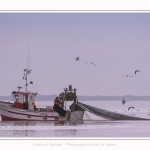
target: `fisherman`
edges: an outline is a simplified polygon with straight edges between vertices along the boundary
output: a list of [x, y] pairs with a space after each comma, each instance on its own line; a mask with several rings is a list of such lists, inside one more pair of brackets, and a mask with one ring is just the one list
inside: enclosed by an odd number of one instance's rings
[[60, 114], [60, 115], [65, 117], [66, 113], [66, 111], [62, 108], [60, 106], [60, 101], [58, 97], [56, 97], [54, 101], [54, 104], [53, 109]]
[[54, 101], [54, 105], [55, 104], [59, 106], [60, 105], [60, 101], [58, 97], [56, 97]]

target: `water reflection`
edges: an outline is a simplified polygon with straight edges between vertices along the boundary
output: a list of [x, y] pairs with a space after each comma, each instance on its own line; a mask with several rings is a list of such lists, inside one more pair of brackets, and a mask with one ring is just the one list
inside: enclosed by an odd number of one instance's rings
[[[72, 126], [79, 126], [85, 123], [84, 122], [84, 121], [75, 122], [71, 121], [1, 121], [0, 124], [0, 137], [55, 137], [60, 136], [58, 137], [65, 136], [73, 136], [75, 135], [77, 130], [75, 129], [70, 129], [67, 127]], [[64, 127], [63, 129], [60, 127]]]
[[95, 120], [91, 121], [87, 121], [83, 120], [84, 121], [73, 122], [75, 121], [0, 121], [0, 136], [1, 138], [5, 138], [9, 137], [9, 138], [13, 137], [30, 138], [40, 137], [46, 138], [46, 137], [50, 138], [69, 137], [113, 137], [111, 136], [118, 137], [125, 137], [149, 136], [148, 130], [149, 132], [150, 128], [150, 121], [99, 121]]
[[69, 125], [73, 126], [80, 125], [84, 124], [84, 121], [57, 121], [53, 123], [55, 124], [53, 125], [58, 125], [61, 126], [59, 125], [67, 126], [71, 126]]

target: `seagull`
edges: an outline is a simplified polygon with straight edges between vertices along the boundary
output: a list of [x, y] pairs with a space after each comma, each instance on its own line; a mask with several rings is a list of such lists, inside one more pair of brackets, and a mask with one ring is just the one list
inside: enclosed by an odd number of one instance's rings
[[132, 108], [134, 109], [134, 107], [129, 107], [128, 110]]
[[30, 84], [33, 84], [32, 80], [31, 82], [30, 80]]
[[141, 71], [137, 70], [135, 72], [136, 75], [136, 72], [140, 72]]
[[132, 77], [134, 76], [126, 75], [122, 75], [128, 77]]
[[79, 57], [74, 58], [77, 59], [74, 61], [79, 61]]
[[93, 62], [87, 62], [86, 64], [90, 63], [97, 67]]

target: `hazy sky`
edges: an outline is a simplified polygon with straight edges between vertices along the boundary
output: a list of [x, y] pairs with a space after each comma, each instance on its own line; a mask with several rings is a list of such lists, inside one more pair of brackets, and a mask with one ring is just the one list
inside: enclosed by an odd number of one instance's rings
[[[33, 70], [30, 76], [34, 84], [35, 91], [42, 95], [58, 94], [71, 84], [73, 88], [77, 88], [77, 95], [122, 95], [150, 95], [150, 13], [78, 13], [42, 13], [0, 13], [0, 83], [0, 95], [10, 95], [12, 91], [17, 89], [18, 86], [22, 86], [24, 91], [23, 70], [27, 67], [28, 47], [29, 43], [30, 59], [30, 68]], [[91, 64], [86, 64], [86, 62], [93, 62], [98, 66], [96, 67]], [[80, 56], [80, 61], [75, 61], [75, 57]], [[135, 75], [134, 71], [138, 69], [141, 71]], [[34, 90], [31, 85], [28, 89], [34, 91]], [[130, 75], [134, 77], [126, 77], [122, 75]]]

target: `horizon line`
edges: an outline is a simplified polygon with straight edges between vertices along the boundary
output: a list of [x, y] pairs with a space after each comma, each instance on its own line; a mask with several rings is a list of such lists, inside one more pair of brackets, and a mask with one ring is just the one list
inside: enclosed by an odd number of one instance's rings
[[[77, 97], [80, 96], [90, 97], [97, 96], [106, 97], [104, 96], [114, 97], [118, 97], [122, 96], [120, 97], [125, 96], [150, 96], [150, 95], [77, 95]], [[57, 94], [47, 95], [39, 94], [36, 96], [57, 96]], [[10, 95], [0, 95], [0, 97], [3, 96], [3, 97], [8, 96], [12, 96]]]

